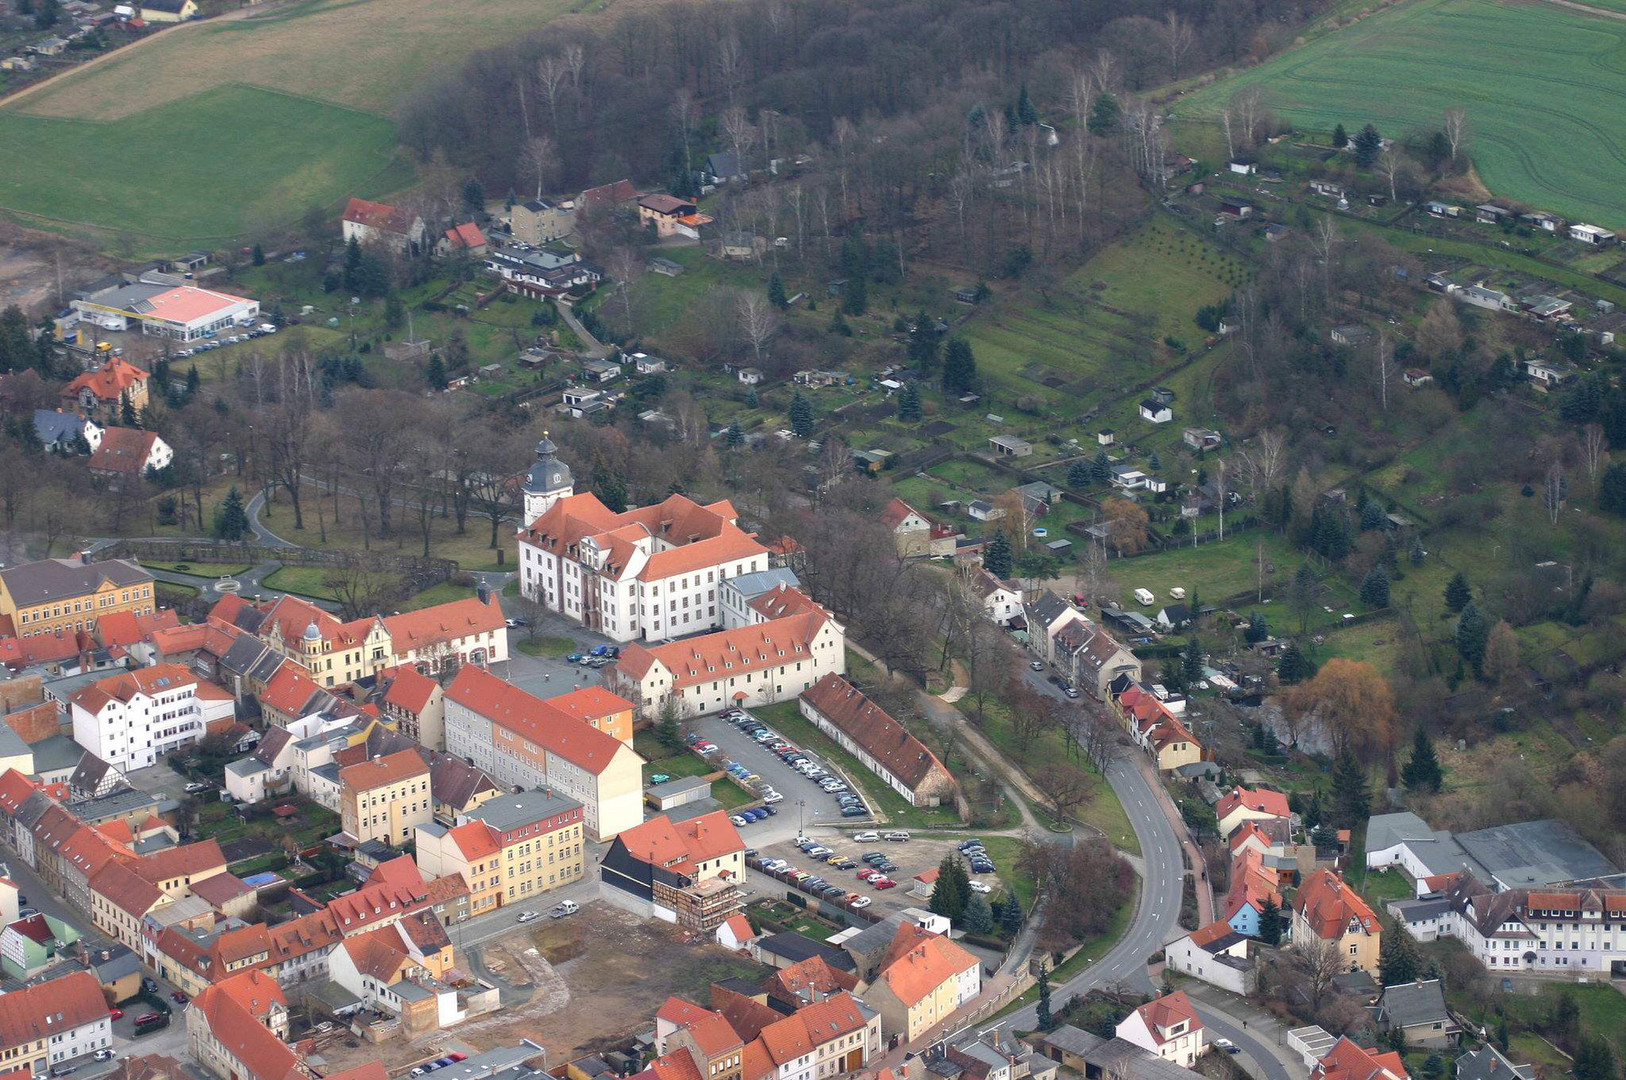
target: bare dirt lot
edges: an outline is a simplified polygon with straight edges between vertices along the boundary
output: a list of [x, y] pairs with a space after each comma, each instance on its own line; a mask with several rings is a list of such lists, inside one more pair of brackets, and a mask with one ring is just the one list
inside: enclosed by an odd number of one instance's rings
[[732, 977], [763, 978], [770, 970], [667, 924], [643, 920], [601, 902], [566, 920], [538, 922], [473, 948], [475, 966], [504, 985], [503, 1009], [447, 1030], [430, 1033], [410, 1043], [399, 1039], [377, 1046], [337, 1047], [324, 1052], [332, 1069], [347, 1069], [377, 1058], [393, 1073], [424, 1057], [427, 1047], [453, 1041], [477, 1052], [529, 1038], [548, 1047], [550, 1063], [613, 1048], [652, 1024], [654, 1011], [672, 994], [705, 1003], [711, 983]]

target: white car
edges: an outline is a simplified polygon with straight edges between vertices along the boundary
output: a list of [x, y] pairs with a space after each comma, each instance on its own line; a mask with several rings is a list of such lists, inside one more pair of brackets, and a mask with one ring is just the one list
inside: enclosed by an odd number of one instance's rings
[[850, 906], [856, 909], [860, 909], [868, 907], [872, 902], [871, 898], [867, 896], [859, 896], [852, 901]]
[[981, 881], [973, 880], [969, 882], [969, 887], [975, 892], [983, 894], [988, 894], [993, 891], [991, 886]]
[[779, 791], [770, 789], [763, 794], [763, 802], [767, 804], [774, 804], [782, 801], [784, 797]]
[[748, 823], [744, 817], [739, 815], [734, 815], [729, 818], [730, 823], [734, 825], [736, 828], [743, 827]]
[[575, 913], [579, 910], [579, 906], [575, 901], [565, 900], [555, 907], [550, 914], [552, 918], [556, 919], [565, 917]]
[[538, 912], [530, 910], [524, 910], [517, 917], [517, 923], [524, 924], [539, 918], [540, 914]]
[[879, 833], [874, 831], [865, 831], [853, 835], [852, 840], [859, 843], [872, 842], [876, 842], [880, 840]]

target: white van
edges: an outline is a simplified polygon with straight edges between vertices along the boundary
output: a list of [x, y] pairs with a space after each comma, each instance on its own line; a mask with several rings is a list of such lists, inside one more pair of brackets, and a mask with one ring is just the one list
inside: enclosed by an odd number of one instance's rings
[[1168, 591], [1172, 599], [1179, 600], [1183, 600], [1186, 596], [1186, 590], [1182, 587], [1173, 587]]
[[1141, 605], [1148, 606], [1154, 603], [1155, 598], [1153, 594], [1150, 590], [1143, 588], [1138, 588], [1133, 591], [1133, 596]]

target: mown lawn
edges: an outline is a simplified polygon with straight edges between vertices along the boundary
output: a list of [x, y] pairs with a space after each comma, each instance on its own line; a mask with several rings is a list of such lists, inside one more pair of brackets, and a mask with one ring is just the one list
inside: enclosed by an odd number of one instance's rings
[[188, 574], [208, 578], [216, 578], [224, 576], [234, 576], [245, 572], [251, 568], [246, 564], [238, 564], [203, 562], [173, 562], [145, 559], [141, 559], [139, 564], [147, 568]]
[[[532, 638], [520, 636], [516, 637], [511, 633], [510, 639], [515, 649], [535, 657], [561, 657], [570, 655], [578, 650], [578, 643], [573, 639], [561, 636], [543, 635]], [[523, 634], [523, 630], [517, 633]]]

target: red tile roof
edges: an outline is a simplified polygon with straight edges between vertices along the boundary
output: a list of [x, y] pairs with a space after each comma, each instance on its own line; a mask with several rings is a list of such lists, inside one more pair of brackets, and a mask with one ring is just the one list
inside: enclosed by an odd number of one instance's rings
[[39, 1040], [44, 1040], [109, 1016], [109, 1010], [96, 977], [87, 971], [79, 971], [48, 982], [15, 990], [0, 996], [0, 1046], [15, 1047]]
[[132, 866], [144, 879], [155, 883], [182, 878], [200, 879], [224, 872], [227, 864], [218, 842], [212, 838], [184, 845], [163, 849], [142, 857]]
[[1245, 807], [1257, 812], [1283, 818], [1291, 816], [1287, 796], [1282, 793], [1263, 788], [1251, 791], [1239, 785], [1222, 797], [1216, 807], [1216, 815], [1222, 819], [1239, 807]]
[[62, 396], [77, 396], [79, 390], [88, 388], [97, 399], [107, 402], [116, 402], [130, 388], [150, 377], [147, 372], [138, 368], [121, 358], [114, 357], [95, 371], [83, 373], [67, 383], [61, 390]]
[[410, 650], [428, 648], [475, 635], [505, 630], [505, 619], [499, 602], [494, 595], [489, 604], [475, 598], [467, 598], [389, 617], [384, 620], [395, 653], [402, 656]]
[[411, 213], [391, 205], [352, 197], [347, 204], [342, 220], [381, 231], [407, 236], [411, 234], [414, 224], [414, 219]]
[[1331, 940], [1341, 938], [1353, 922], [1358, 922], [1367, 933], [1379, 933], [1379, 922], [1370, 906], [1331, 869], [1321, 869], [1312, 874], [1299, 889], [1294, 899], [1294, 910], [1303, 916], [1313, 931], [1321, 938]]
[[615, 667], [620, 673], [641, 682], [656, 662], [663, 664], [674, 676], [674, 687], [678, 689], [752, 671], [765, 670], [811, 657], [812, 642], [828, 617], [820, 610], [650, 647], [635, 642], [627, 646]]
[[487, 246], [487, 239], [475, 222], [467, 222], [455, 226], [446, 230], [444, 235], [448, 242], [455, 248], [463, 248], [470, 249]]
[[1160, 1044], [1168, 1040], [1162, 1033], [1178, 1024], [1184, 1023], [1190, 1025], [1185, 1031], [1196, 1031], [1204, 1026], [1184, 991], [1177, 991], [1147, 1003], [1134, 1010], [1141, 1016], [1154, 1040]]
[[1311, 1080], [1405, 1080], [1408, 1076], [1401, 1054], [1391, 1051], [1386, 1052], [1362, 1048], [1346, 1036], [1340, 1038], [1331, 1050], [1323, 1056], [1311, 1072]]
[[92, 470], [133, 474], [139, 472], [146, 466], [158, 437], [156, 433], [136, 429], [110, 426], [106, 428], [102, 440], [89, 457], [88, 464]]
[[924, 519], [923, 515], [919, 515], [915, 510], [902, 500], [894, 497], [881, 512], [881, 521], [888, 529], [895, 530], [911, 515]]
[[223, 988], [229, 983], [252, 978], [253, 972], [244, 972], [200, 992], [189, 1007], [198, 1010], [210, 1031], [228, 1055], [236, 1060], [254, 1080], [293, 1080], [311, 1075], [294, 1049], [283, 1042], [256, 1017], [233, 990]]
[[129, 646], [145, 640], [157, 631], [180, 628], [179, 615], [173, 609], [164, 609], [139, 614], [129, 611], [116, 611], [97, 617], [96, 636], [104, 646], [122, 645]]
[[446, 698], [595, 775], [602, 774], [626, 745], [604, 731], [582, 723], [575, 717], [474, 665], [464, 665], [446, 691]]
[[727, 811], [717, 811], [675, 823], [663, 814], [619, 834], [618, 840], [633, 857], [681, 874], [690, 874], [697, 862], [716, 860], [731, 853], [743, 851], [745, 845], [735, 827], [729, 822]]
[[928, 935], [882, 968], [879, 976], [906, 1007], [911, 1007], [949, 980], [981, 962], [976, 957], [943, 935]]
[[419, 672], [416, 668], [409, 665], [402, 665], [381, 671], [380, 680], [388, 684], [388, 688], [383, 699], [386, 704], [394, 706], [414, 715], [420, 714], [429, 704], [435, 693], [440, 687], [437, 681]]
[[346, 767], [339, 772], [341, 782], [356, 791], [365, 791], [399, 783], [417, 777], [428, 778], [429, 767], [418, 749], [407, 749]]
[[943, 771], [941, 763], [930, 750], [898, 722], [839, 674], [831, 673], [824, 676], [801, 695], [802, 700], [819, 712], [884, 768], [912, 790], [918, 788], [934, 770]]

